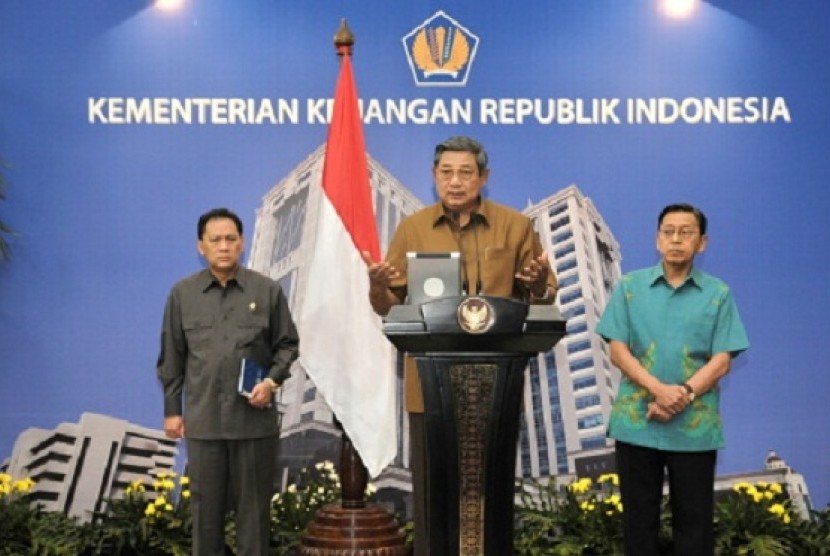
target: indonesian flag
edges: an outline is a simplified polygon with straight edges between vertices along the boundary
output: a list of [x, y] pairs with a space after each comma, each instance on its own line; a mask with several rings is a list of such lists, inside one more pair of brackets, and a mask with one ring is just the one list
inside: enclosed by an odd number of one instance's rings
[[360, 255], [361, 250], [369, 252], [374, 260], [380, 260], [379, 243], [372, 206], [370, 183], [357, 95], [349, 55], [344, 53], [334, 99], [333, 112], [326, 145], [322, 182], [323, 191], [318, 219], [315, 244], [309, 267], [306, 295], [296, 320], [301, 340], [300, 362], [340, 422], [371, 476], [375, 477], [395, 458], [397, 445], [395, 410], [395, 375], [392, 364], [392, 348], [382, 331], [382, 321], [373, 311], [368, 299], [369, 283], [366, 265]]

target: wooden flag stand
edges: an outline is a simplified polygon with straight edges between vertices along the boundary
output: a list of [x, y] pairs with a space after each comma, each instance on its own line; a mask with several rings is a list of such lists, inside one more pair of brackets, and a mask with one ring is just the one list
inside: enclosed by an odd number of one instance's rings
[[413, 548], [406, 543], [405, 535], [394, 517], [384, 508], [375, 504], [368, 504], [364, 498], [369, 474], [347, 435], [343, 432], [340, 459], [340, 475], [342, 490], [342, 503], [329, 504], [318, 511], [314, 519], [309, 525], [301, 541], [299, 555], [304, 556], [410, 556]]

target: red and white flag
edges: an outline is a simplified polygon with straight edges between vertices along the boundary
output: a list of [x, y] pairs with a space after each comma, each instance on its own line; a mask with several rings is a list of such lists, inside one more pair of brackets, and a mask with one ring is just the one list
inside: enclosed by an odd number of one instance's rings
[[360, 255], [361, 250], [369, 252], [374, 260], [380, 260], [379, 242], [372, 205], [372, 196], [357, 94], [349, 55], [344, 53], [334, 99], [333, 112], [326, 145], [322, 182], [323, 191], [317, 225], [315, 245], [308, 271], [306, 297], [300, 305], [296, 319], [301, 340], [300, 363], [335, 414], [372, 477], [376, 477], [395, 457], [397, 448], [395, 385], [392, 348], [382, 331], [382, 320], [373, 312], [368, 298], [369, 284], [366, 266]]

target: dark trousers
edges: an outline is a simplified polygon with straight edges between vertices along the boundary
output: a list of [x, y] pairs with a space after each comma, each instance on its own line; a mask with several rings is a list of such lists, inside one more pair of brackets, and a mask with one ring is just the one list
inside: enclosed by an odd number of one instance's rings
[[714, 554], [714, 490], [716, 451], [692, 452], [665, 451], [633, 445], [616, 441], [616, 461], [623, 507], [625, 553], [630, 556], [650, 556], [658, 554], [658, 538], [662, 495], [665, 473], [668, 470], [670, 508], [672, 513], [673, 551], [674, 556], [705, 556]]
[[188, 463], [188, 474], [190, 478], [193, 533], [193, 556], [225, 556], [225, 519], [229, 510], [235, 511], [237, 537], [236, 554], [240, 556], [266, 556], [270, 554], [270, 509], [276, 469], [277, 436], [263, 438], [234, 440], [205, 440], [187, 439]]

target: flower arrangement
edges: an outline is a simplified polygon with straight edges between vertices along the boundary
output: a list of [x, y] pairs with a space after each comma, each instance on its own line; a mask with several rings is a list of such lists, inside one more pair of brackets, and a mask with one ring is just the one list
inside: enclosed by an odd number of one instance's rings
[[296, 481], [288, 486], [284, 492], [275, 494], [272, 500], [272, 545], [278, 555], [293, 555], [298, 547], [307, 524], [313, 519], [317, 511], [326, 505], [338, 501], [341, 493], [340, 479], [331, 461], [318, 462], [312, 469], [303, 468]]
[[0, 555], [25, 554], [30, 546], [29, 535], [29, 524], [37, 512], [30, 507], [27, 495], [35, 483], [29, 479], [15, 480], [8, 474], [0, 473], [0, 524]]
[[37, 482], [30, 478], [14, 479], [8, 474], [0, 473], [0, 556], [18, 556], [22, 554], [36, 554], [40, 556], [77, 556], [83, 553], [84, 547], [88, 545], [87, 530], [75, 520], [58, 513], [46, 513], [31, 504], [30, 493]]
[[[0, 474], [0, 556], [35, 554], [39, 556], [146, 556], [190, 554], [190, 494], [188, 477], [167, 473], [158, 475], [152, 482], [134, 481], [125, 488], [123, 498], [110, 500], [106, 509], [89, 524], [82, 524], [59, 513], [44, 512], [30, 504], [30, 495], [35, 482], [28, 478], [14, 479], [6, 474]], [[617, 475], [601, 475], [597, 480], [583, 479], [560, 485], [555, 481], [521, 480], [517, 484], [515, 552], [519, 555], [535, 556], [548, 555], [570, 556], [622, 554], [622, 513], [625, 509], [619, 497]], [[717, 502], [715, 524], [717, 554], [732, 556], [742, 554], [760, 556], [830, 556], [830, 508], [815, 513], [810, 520], [803, 519], [792, 510], [785, 491], [778, 483], [738, 483], [729, 495]], [[331, 462], [323, 462], [302, 471], [296, 481], [274, 497], [272, 504], [272, 554], [280, 556], [294, 555], [307, 525], [319, 509], [340, 498], [340, 480]], [[661, 520], [661, 547], [670, 555], [670, 516], [666, 504]], [[227, 530], [232, 552], [234, 533], [233, 520], [228, 520]], [[366, 494], [375, 492], [370, 484]]]
[[800, 520], [792, 511], [788, 500], [780, 484], [760, 481], [754, 484], [743, 482], [735, 485], [731, 494], [719, 502], [716, 508], [716, 547], [719, 553], [728, 554], [764, 554], [772, 556], [793, 554], [794, 544], [793, 534], [796, 530], [793, 523]]
[[186, 556], [190, 554], [191, 540], [191, 524], [189, 502], [189, 477], [167, 472], [157, 475], [149, 486], [141, 479], [131, 482], [124, 491], [124, 497], [110, 500], [106, 511], [96, 517], [93, 535], [93, 554], [134, 555], [165, 555]]
[[[624, 507], [618, 493], [619, 478], [616, 474], [601, 475], [596, 482], [584, 477], [562, 486], [553, 481], [546, 483], [536, 480], [522, 480], [517, 483], [516, 534], [516, 554], [531, 556], [552, 554], [562, 556], [623, 554], [622, 537], [622, 518]], [[720, 555], [791, 556], [830, 556], [830, 507], [814, 514], [813, 519], [805, 520], [793, 511], [786, 492], [780, 484], [758, 482], [754, 484], [744, 483], [737, 484], [731, 493], [716, 502], [715, 517], [716, 553]], [[671, 554], [671, 518], [666, 497], [664, 497], [658, 544], [664, 554]]]
[[623, 508], [617, 489], [619, 479], [614, 473], [600, 476], [595, 484], [590, 478], [579, 479], [561, 488], [553, 481], [546, 483], [534, 480], [520, 482], [518, 486], [519, 503], [516, 510], [516, 550], [518, 554], [529, 555], [553, 554], [562, 555], [603, 554], [622, 554], [622, 522], [620, 518]]

